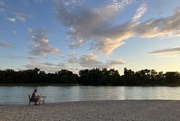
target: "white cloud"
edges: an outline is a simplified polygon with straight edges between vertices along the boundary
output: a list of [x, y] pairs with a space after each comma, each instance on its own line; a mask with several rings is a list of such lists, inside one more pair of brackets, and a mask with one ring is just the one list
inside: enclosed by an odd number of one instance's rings
[[16, 10], [11, 13], [14, 15], [14, 16], [16, 20], [18, 20], [22, 22], [26, 22], [28, 19], [33, 18], [33, 15], [25, 10], [24, 11], [22, 10]]
[[35, 59], [31, 61], [26, 65], [25, 66], [26, 68], [31, 69], [38, 68], [43, 71], [45, 71], [49, 73], [53, 73], [59, 71], [63, 69], [65, 69], [66, 66], [62, 63], [55, 64], [51, 63], [45, 63], [47, 62], [43, 63], [39, 62], [39, 60]]
[[108, 62], [107, 61], [106, 67], [109, 68], [114, 67], [116, 65], [121, 65], [126, 63], [122, 60], [120, 59], [116, 59], [118, 60], [112, 60]]
[[16, 18], [21, 21], [24, 22], [26, 21], [26, 17], [25, 14], [16, 13]]
[[178, 36], [178, 33], [180, 29], [180, 11], [177, 10], [173, 15], [168, 17], [156, 19], [149, 20], [142, 23], [140, 23], [136, 26], [134, 31], [136, 32], [135, 35], [146, 38], [157, 37], [168, 37], [173, 35], [174, 36]]
[[76, 64], [77, 65], [81, 67], [82, 68], [110, 68], [116, 66], [116, 65], [120, 65], [125, 64], [125, 62], [119, 59], [120, 60], [110, 60], [106, 62], [97, 61], [97, 56], [90, 54], [85, 54], [78, 58], [72, 56], [68, 59], [68, 63]]
[[15, 30], [11, 33], [16, 34], [17, 34], [17, 32]]
[[180, 47], [175, 47], [177, 48], [169, 48], [158, 50], [152, 51], [147, 53], [150, 53], [148, 54], [161, 55], [169, 56], [173, 57], [180, 56]]
[[145, 13], [147, 10], [147, 5], [145, 4], [140, 5], [137, 9], [134, 15], [128, 22], [121, 24], [117, 25], [113, 22], [115, 17], [117, 16], [119, 12], [128, 5], [134, 1], [130, 0], [123, 0], [121, 3], [117, 0], [112, 0], [107, 4], [100, 8], [91, 9], [86, 6], [86, 7], [81, 4], [75, 4], [67, 5], [62, 1], [56, 1], [55, 4], [56, 9], [56, 13], [58, 20], [66, 27], [70, 29], [67, 33], [67, 39], [71, 47], [80, 47], [86, 42], [91, 43], [89, 48], [95, 49], [106, 54], [112, 54], [113, 50], [125, 43], [124, 41], [132, 37], [136, 36], [141, 38], [164, 37], [176, 36], [180, 36], [180, 10], [176, 10], [174, 14], [170, 16], [162, 18], [153, 19], [142, 22], [138, 21]]
[[109, 0], [109, 3], [106, 7], [112, 8], [116, 10], [117, 11], [121, 10], [122, 9], [128, 4], [130, 4], [134, 2], [136, 0], [122, 0], [120, 3], [119, 0]]
[[14, 46], [13, 45], [9, 43], [4, 41], [0, 41], [0, 47], [10, 48], [14, 48]]
[[[93, 48], [98, 50], [104, 53], [108, 54], [112, 53], [112, 51], [123, 44], [125, 43], [121, 41], [133, 36], [133, 33], [129, 32], [130, 28], [127, 28], [131, 26], [127, 25], [126, 24], [114, 27], [112, 23], [114, 19], [113, 19], [124, 7], [133, 2], [133, 0], [123, 0], [122, 2], [118, 2], [117, 0], [115, 1], [111, 1], [105, 6], [100, 8], [92, 9], [85, 7], [81, 5], [77, 5], [75, 6], [75, 10], [70, 8], [65, 3], [61, 1], [56, 1], [56, 12], [58, 20], [64, 25], [64, 26], [69, 27], [69, 31], [67, 33], [67, 38], [70, 43], [70, 47], [79, 47], [83, 45], [85, 41], [91, 41], [93, 46], [89, 48]], [[145, 11], [145, 5], [141, 5], [139, 9], [136, 18], [134, 16], [134, 20], [140, 18]]]
[[33, 29], [32, 28], [28, 28], [28, 32], [31, 33], [33, 32]]
[[[6, 0], [2, 1], [4, 0], [1, 0], [0, 3], [0, 12], [4, 13], [3, 15], [2, 13], [2, 18], [4, 14], [4, 18], [5, 18], [10, 21], [13, 22], [17, 22], [18, 20], [22, 22], [24, 22], [28, 20], [26, 19], [33, 18], [33, 16], [28, 9], [29, 9], [28, 4], [29, 3], [25, 0], [16, 0], [16, 4], [18, 5], [14, 5], [8, 4], [10, 3]], [[23, 6], [24, 7], [19, 7], [19, 6]], [[11, 16], [12, 17], [7, 17], [7, 16]]]
[[31, 32], [31, 36], [30, 39], [32, 42], [31, 49], [30, 53], [33, 55], [42, 56], [46, 56], [52, 54], [59, 53], [59, 49], [57, 48], [53, 48], [53, 47], [49, 45], [49, 41], [46, 37], [46, 34], [44, 29], [40, 28], [41, 29], [34, 30]]
[[1, 0], [0, 3], [0, 5], [4, 6], [6, 4]]
[[82, 56], [78, 58], [73, 54], [68, 57], [70, 58], [65, 58], [60, 62], [56, 64], [47, 62], [43, 62], [43, 63], [38, 60], [39, 59], [18, 56], [12, 57], [14, 58], [18, 58], [31, 59], [31, 60], [28, 64], [23, 67], [30, 69], [38, 68], [47, 72], [53, 73], [61, 70], [62, 69], [67, 69], [76, 73], [82, 69], [86, 69], [86, 68], [90, 69], [95, 68], [114, 68], [116, 66], [124, 64], [125, 62], [119, 59], [120, 60], [110, 60], [106, 62], [103, 62], [97, 61], [97, 57], [91, 54], [87, 54], [83, 55]]
[[0, 0], [0, 12], [5, 12], [7, 7], [4, 1], [2, 0]]
[[135, 15], [132, 19], [132, 21], [136, 21], [143, 16], [143, 15], [147, 10], [147, 5], [145, 4], [144, 4], [140, 5], [140, 6], [137, 10]]
[[82, 4], [83, 2], [83, 0], [60, 0], [62, 1], [66, 4], [65, 5], [78, 4]]
[[9, 58], [14, 59], [28, 59], [32, 60], [33, 58], [33, 60], [37, 58], [31, 57], [20, 56], [16, 56], [12, 55], [14, 56], [9, 56]]
[[102, 66], [102, 63], [97, 61], [97, 59], [96, 61], [97, 57], [93, 55], [85, 55], [81, 56], [78, 60], [80, 66], [83, 67], [93, 68], [97, 68]]
[[15, 23], [16, 22], [16, 18], [6, 18], [7, 20]]
[[41, 4], [42, 3], [46, 1], [47, 0], [34, 0], [34, 1], [36, 4], [39, 3]]

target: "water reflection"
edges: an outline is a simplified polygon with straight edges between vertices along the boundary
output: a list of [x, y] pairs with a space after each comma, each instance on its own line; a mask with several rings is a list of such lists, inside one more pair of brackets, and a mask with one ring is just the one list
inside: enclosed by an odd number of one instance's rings
[[180, 87], [123, 87], [99, 86], [37, 86], [39, 87], [33, 86], [0, 86], [0, 104], [28, 104], [28, 97], [29, 93], [31, 95], [34, 89], [37, 88], [38, 90], [38, 94], [45, 95], [47, 96], [46, 102], [49, 103], [65, 102], [74, 101], [80, 101], [101, 100], [180, 100]]

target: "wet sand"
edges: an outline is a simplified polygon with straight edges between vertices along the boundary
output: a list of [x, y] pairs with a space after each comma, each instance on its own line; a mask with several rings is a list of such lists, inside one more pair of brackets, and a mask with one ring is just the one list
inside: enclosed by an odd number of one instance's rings
[[72, 102], [68, 102], [52, 104], [47, 104], [43, 105], [35, 106], [32, 104], [31, 106], [25, 105], [0, 105], [0, 121], [179, 121], [180, 119], [180, 101], [157, 100], [130, 100], [116, 101], [110, 100], [108, 101], [92, 101]]

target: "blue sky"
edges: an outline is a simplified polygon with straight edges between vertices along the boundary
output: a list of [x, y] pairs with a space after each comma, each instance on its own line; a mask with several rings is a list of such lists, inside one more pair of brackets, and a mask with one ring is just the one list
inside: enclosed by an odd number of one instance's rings
[[180, 0], [98, 0], [0, 0], [0, 69], [3, 70], [7, 69], [22, 70], [38, 68], [44, 71], [53, 73], [62, 69], [67, 69], [76, 73], [80, 70], [84, 69], [101, 68], [113, 68], [118, 70], [122, 76], [124, 67], [137, 71], [143, 69], [153, 69], [164, 72], [171, 71], [180, 71], [180, 64], [179, 66], [180, 59]]

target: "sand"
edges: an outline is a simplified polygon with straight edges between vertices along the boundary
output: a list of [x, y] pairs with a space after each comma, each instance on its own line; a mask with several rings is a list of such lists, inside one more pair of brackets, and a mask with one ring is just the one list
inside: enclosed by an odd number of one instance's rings
[[48, 104], [36, 106], [32, 105], [31, 106], [25, 105], [0, 105], [0, 121], [179, 121], [180, 119], [180, 101], [157, 100], [124, 100], [122, 101], [109, 100], [105, 101], [93, 101], [71, 102], [67, 102], [52, 104]]

